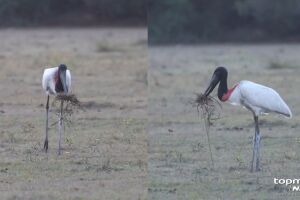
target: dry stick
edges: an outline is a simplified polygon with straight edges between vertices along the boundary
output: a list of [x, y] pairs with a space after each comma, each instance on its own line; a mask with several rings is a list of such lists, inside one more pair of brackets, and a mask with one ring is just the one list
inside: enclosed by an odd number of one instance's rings
[[213, 159], [211, 146], [209, 134], [209, 130], [210, 126], [212, 123], [212, 121], [216, 120], [219, 118], [219, 114], [218, 112], [218, 116], [214, 117], [216, 114], [216, 107], [217, 107], [221, 108], [221, 104], [214, 98], [210, 96], [206, 96], [202, 94], [198, 94], [195, 102], [197, 107], [198, 115], [199, 113], [199, 107], [200, 107], [202, 112], [201, 112], [203, 120], [204, 120], [205, 129], [207, 136], [208, 143], [210, 154], [211, 162], [212, 166], [211, 169], [214, 169], [214, 163]]
[[[65, 131], [65, 124], [72, 124], [72, 120], [67, 117], [71, 117], [74, 112], [74, 109], [81, 109], [81, 104], [79, 100], [77, 98], [75, 94], [57, 94], [52, 104], [54, 106], [56, 106], [56, 102], [60, 102], [60, 108], [57, 115], [59, 116], [59, 120], [51, 125], [52, 126], [56, 124], [58, 124], [59, 143], [59, 147], [58, 154], [59, 156], [61, 153], [61, 142], [62, 128], [64, 133]], [[65, 101], [65, 105], [64, 107], [64, 103]], [[65, 110], [64, 108], [65, 106]], [[64, 109], [64, 113], [63, 111]]]
[[59, 147], [58, 151], [58, 155], [61, 155], [61, 131], [63, 119], [63, 102], [65, 101], [61, 100], [61, 105], [59, 119], [58, 127], [59, 137], [59, 141], [58, 145]]
[[[65, 131], [65, 126], [66, 124], [69, 128], [72, 124], [72, 120], [70, 119], [76, 110], [84, 110], [82, 106], [81, 107], [81, 103], [77, 98], [75, 94], [58, 94], [55, 98], [52, 104], [53, 106], [57, 107], [56, 103], [61, 102], [61, 101], [65, 102], [63, 117], [63, 123], [64, 121], [63, 127]], [[51, 126], [55, 125], [56, 124], [60, 122], [58, 121], [56, 122], [54, 122]], [[57, 115], [59, 116], [59, 111], [57, 111]]]
[[214, 164], [213, 157], [212, 153], [210, 140], [209, 133], [209, 126], [208, 122], [209, 123], [204, 117], [205, 116], [203, 116], [205, 128], [207, 136], [208, 143], [210, 154], [211, 161], [212, 167], [213, 170], [214, 168]]
[[[202, 111], [202, 117], [204, 122], [205, 130], [207, 136], [208, 144], [210, 153], [211, 165], [212, 163], [211, 168], [212, 169], [214, 169], [214, 164], [212, 152], [211, 147], [209, 133], [209, 129], [211, 121], [209, 120], [211, 119], [210, 116], [211, 116], [209, 108], [207, 106], [209, 105], [202, 102], [204, 101], [200, 102], [199, 100], [197, 107], [198, 115], [199, 113], [199, 105]], [[207, 104], [207, 101], [206, 102]]]

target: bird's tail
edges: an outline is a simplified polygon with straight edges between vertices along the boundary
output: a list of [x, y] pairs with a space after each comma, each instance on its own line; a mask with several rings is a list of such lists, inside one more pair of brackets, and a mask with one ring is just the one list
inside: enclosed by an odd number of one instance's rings
[[292, 118], [292, 113], [290, 109], [287, 104], [285, 104], [286, 110], [285, 108], [285, 112], [284, 112], [279, 113], [285, 116], [285, 117]]

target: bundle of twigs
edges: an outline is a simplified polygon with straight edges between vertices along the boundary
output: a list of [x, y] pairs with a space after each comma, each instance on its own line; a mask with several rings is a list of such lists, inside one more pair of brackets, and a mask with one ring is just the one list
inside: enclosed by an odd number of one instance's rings
[[[62, 119], [67, 125], [71, 125], [72, 123], [72, 122], [71, 118], [74, 113], [80, 109], [82, 109], [81, 104], [81, 103], [78, 99], [75, 94], [60, 94], [56, 95], [52, 105], [57, 111], [57, 115], [59, 115], [61, 102], [63, 102], [63, 113]], [[55, 123], [51, 125], [54, 125], [59, 122], [55, 122]]]
[[220, 111], [222, 107], [221, 105], [217, 99], [211, 96], [207, 96], [203, 94], [197, 94], [196, 101], [195, 99], [194, 104], [197, 108], [198, 114], [200, 114], [204, 121], [205, 129], [207, 137], [209, 147], [210, 155], [212, 166], [213, 169], [214, 167], [214, 163], [212, 153], [210, 140], [209, 133], [209, 129], [212, 124], [213, 126], [213, 122], [220, 118]]
[[70, 104], [71, 105], [76, 106], [80, 106], [80, 102], [76, 96], [75, 94], [60, 94], [56, 95], [54, 102], [55, 101], [61, 101], [61, 100]]

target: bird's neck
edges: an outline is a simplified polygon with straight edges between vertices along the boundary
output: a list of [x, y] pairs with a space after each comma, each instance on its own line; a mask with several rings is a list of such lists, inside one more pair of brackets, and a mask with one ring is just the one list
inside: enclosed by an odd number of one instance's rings
[[218, 89], [218, 96], [219, 100], [224, 101], [224, 100], [223, 96], [228, 92], [227, 81], [227, 76], [222, 76], [220, 80], [220, 83]]
[[63, 86], [60, 78], [60, 74], [58, 73], [60, 73], [58, 70], [55, 78], [55, 90], [57, 93], [62, 92], [63, 92]]

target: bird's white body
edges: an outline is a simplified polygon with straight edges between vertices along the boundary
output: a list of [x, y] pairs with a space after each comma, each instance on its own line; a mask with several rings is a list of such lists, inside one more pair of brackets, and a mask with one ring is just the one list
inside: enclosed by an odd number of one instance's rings
[[239, 82], [237, 86], [236, 86], [228, 99], [229, 102], [234, 105], [241, 105], [249, 109], [257, 116], [271, 112], [278, 113], [291, 118], [292, 114], [288, 106], [276, 91], [271, 88], [262, 85], [249, 81], [244, 80]]
[[[51, 94], [55, 94], [57, 93], [55, 90], [55, 82], [58, 75], [58, 67], [54, 67], [52, 68], [46, 68], [44, 71], [42, 81], [42, 85], [44, 90], [47, 94], [47, 95]], [[70, 92], [71, 82], [71, 74], [69, 70], [66, 70], [66, 83], [68, 90], [68, 92]]]
[[[49, 68], [45, 69], [43, 74], [42, 83], [43, 88], [47, 95], [46, 112], [46, 135], [44, 144], [44, 148], [47, 153], [48, 147], [48, 134], [49, 108], [49, 99], [50, 94], [56, 95], [54, 94], [61, 93], [66, 94], [70, 92], [71, 82], [71, 74], [70, 72], [64, 64], [62, 64], [57, 67]], [[61, 132], [63, 124], [63, 100], [61, 100], [60, 112], [58, 124], [58, 131], [59, 135], [58, 146], [58, 155], [62, 154], [61, 153]]]

